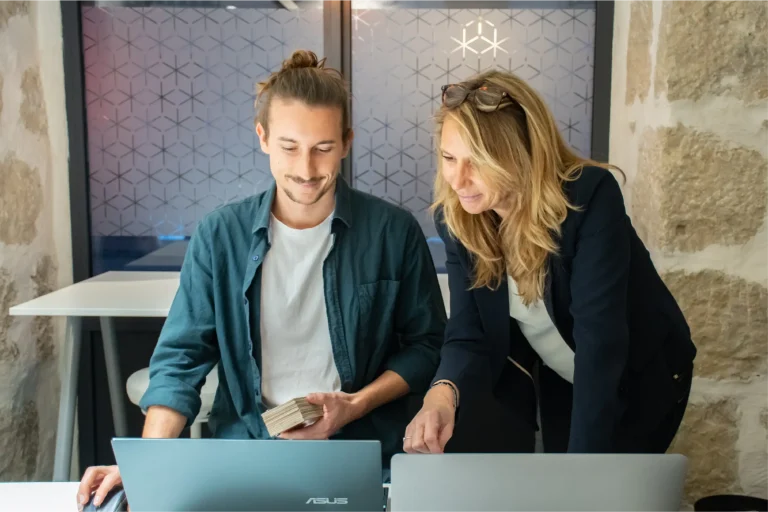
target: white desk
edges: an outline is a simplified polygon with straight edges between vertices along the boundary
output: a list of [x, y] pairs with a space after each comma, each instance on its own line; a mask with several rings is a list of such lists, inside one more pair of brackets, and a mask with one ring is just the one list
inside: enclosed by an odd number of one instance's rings
[[30, 482], [28, 483], [0, 483], [0, 510], [7, 512], [78, 512], [76, 498], [79, 482]]
[[120, 370], [114, 322], [114, 317], [166, 317], [179, 285], [179, 272], [108, 272], [13, 307], [8, 311], [15, 316], [63, 316], [68, 318], [68, 332], [62, 352], [64, 374], [61, 388], [53, 479], [59, 482], [68, 481], [71, 462], [77, 385], [79, 373], [81, 346], [81, 317], [99, 317], [102, 332], [110, 397], [116, 436], [123, 437], [127, 435], [125, 396]]
[[[78, 512], [76, 499], [79, 482], [29, 482], [27, 483], [0, 483], [0, 509], [4, 512]], [[387, 501], [387, 510], [391, 510], [391, 500]], [[389, 484], [384, 484], [384, 487], [389, 487]]]
[[185, 240], [172, 243], [127, 264], [125, 267], [131, 270], [149, 270], [161, 268], [180, 268], [185, 256], [188, 247], [189, 241]]
[[[100, 317], [111, 405], [116, 437], [127, 436], [125, 397], [119, 363], [119, 356], [113, 318], [118, 317], [166, 317], [179, 285], [179, 272], [114, 272], [114, 270], [10, 308], [10, 314], [16, 316], [63, 316], [68, 318], [68, 335], [62, 352], [64, 377], [61, 388], [53, 479], [57, 481], [67, 481], [71, 464], [76, 394], [80, 363], [81, 317]], [[439, 273], [438, 278], [447, 311], [450, 304], [447, 275]]]

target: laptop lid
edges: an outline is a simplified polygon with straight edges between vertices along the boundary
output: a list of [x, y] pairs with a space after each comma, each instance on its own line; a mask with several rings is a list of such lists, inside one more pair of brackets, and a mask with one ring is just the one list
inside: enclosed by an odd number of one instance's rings
[[184, 511], [302, 511], [353, 510], [381, 512], [383, 507], [381, 449], [379, 441], [346, 441], [328, 440], [316, 441], [193, 439], [148, 439], [114, 438], [112, 445], [132, 512], [163, 511], [167, 512]]
[[392, 460], [391, 473], [392, 485], [390, 497], [392, 511], [495, 511], [542, 510], [560, 511], [591, 510], [642, 510], [647, 511], [680, 510], [683, 486], [687, 468], [687, 460], [683, 455], [571, 454], [464, 454], [414, 455], [396, 454]]

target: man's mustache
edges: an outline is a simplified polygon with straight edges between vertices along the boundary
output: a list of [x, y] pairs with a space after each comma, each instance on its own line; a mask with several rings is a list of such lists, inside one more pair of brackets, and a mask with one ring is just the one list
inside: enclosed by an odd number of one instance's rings
[[312, 178], [307, 180], [296, 176], [286, 175], [286, 178], [299, 184], [312, 183], [322, 182], [326, 179], [323, 177]]

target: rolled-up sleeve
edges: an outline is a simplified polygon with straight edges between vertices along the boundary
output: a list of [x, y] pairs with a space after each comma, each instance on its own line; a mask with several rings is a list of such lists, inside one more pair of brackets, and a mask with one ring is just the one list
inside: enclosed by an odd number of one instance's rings
[[150, 379], [148, 388], [139, 404], [145, 414], [150, 406], [165, 406], [183, 414], [190, 424], [199, 412], [201, 406], [200, 391], [207, 375], [220, 358], [216, 336], [212, 269], [211, 240], [203, 220], [198, 226], [190, 241], [180, 273], [180, 284], [149, 365]]
[[408, 383], [411, 393], [421, 393], [426, 391], [439, 363], [439, 354], [443, 339], [446, 320], [445, 308], [435, 268], [426, 240], [420, 227], [414, 219], [409, 226], [405, 240], [404, 255], [404, 267], [399, 287], [396, 316], [396, 330], [400, 334], [401, 348], [387, 360], [385, 367], [401, 376]]

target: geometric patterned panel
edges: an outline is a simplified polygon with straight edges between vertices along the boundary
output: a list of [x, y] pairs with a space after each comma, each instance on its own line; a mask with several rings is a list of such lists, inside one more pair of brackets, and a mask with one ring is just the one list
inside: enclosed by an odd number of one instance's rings
[[267, 157], [260, 152], [254, 127], [255, 84], [277, 68], [297, 48], [308, 48], [321, 55], [323, 51], [323, 3], [313, 2], [298, 9], [268, 8], [82, 7], [92, 229], [93, 236], [190, 236], [199, 220], [216, 206], [263, 191], [272, 181]]
[[[428, 237], [435, 235], [433, 223], [425, 211], [431, 202], [435, 167], [432, 115], [440, 105], [441, 85], [463, 80], [476, 73], [495, 68], [509, 70], [526, 80], [543, 96], [556, 117], [564, 138], [581, 156], [590, 156], [591, 139], [595, 8], [591, 2], [571, 2], [568, 8], [438, 9], [411, 9], [371, 2], [353, 1], [352, 78], [354, 92], [353, 113], [354, 140], [353, 147], [353, 182], [355, 187], [407, 208], [416, 215]], [[515, 2], [498, 2], [507, 7]]]

